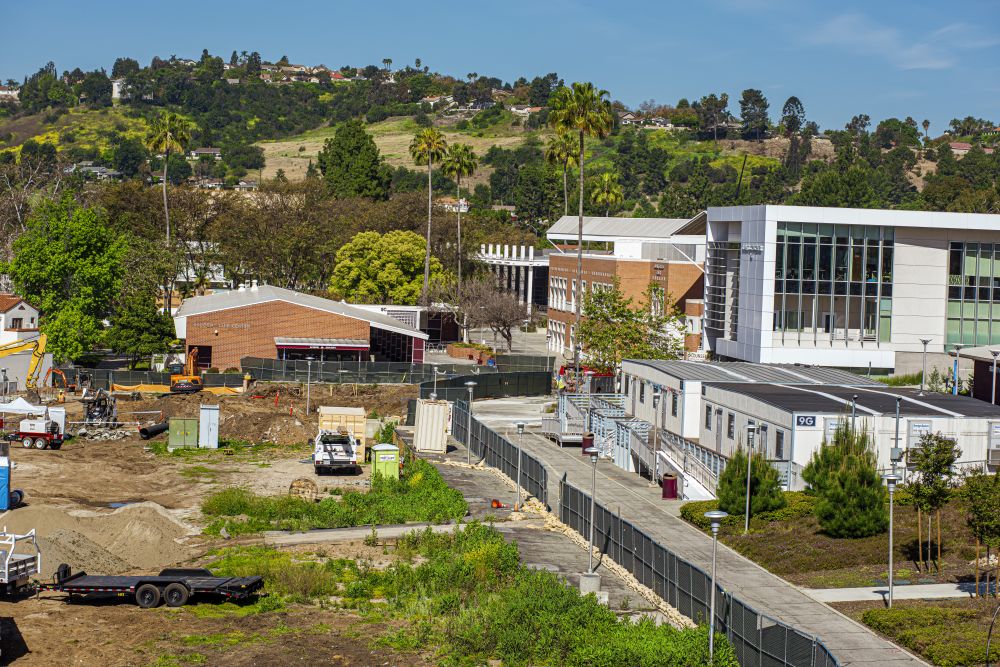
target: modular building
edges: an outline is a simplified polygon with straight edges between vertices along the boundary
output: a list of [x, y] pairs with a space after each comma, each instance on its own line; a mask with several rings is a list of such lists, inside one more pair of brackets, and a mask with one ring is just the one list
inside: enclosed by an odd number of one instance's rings
[[939, 433], [956, 441], [962, 452], [956, 466], [995, 469], [1000, 462], [1000, 409], [969, 397], [886, 387], [789, 385], [765, 383], [707, 383], [702, 387], [704, 414], [699, 426], [698, 445], [729, 459], [738, 447], [745, 447], [752, 438], [754, 451], [761, 451], [784, 476], [790, 489], [803, 488], [802, 469], [826, 439], [830, 439], [839, 424], [853, 421], [856, 427], [872, 433], [879, 469], [891, 469], [895, 458], [899, 471], [906, 477], [905, 460], [906, 451], [919, 447], [921, 437], [928, 433]]

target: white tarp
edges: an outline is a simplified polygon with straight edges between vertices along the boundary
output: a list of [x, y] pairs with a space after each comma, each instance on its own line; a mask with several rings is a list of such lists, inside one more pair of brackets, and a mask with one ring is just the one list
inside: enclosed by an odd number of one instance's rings
[[0, 403], [0, 413], [8, 413], [25, 414], [42, 415], [46, 413], [46, 408], [43, 406], [36, 406], [31, 404], [22, 397], [19, 397], [8, 403]]

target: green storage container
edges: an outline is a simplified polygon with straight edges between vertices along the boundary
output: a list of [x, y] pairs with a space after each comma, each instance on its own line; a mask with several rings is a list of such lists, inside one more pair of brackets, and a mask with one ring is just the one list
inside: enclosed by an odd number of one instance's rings
[[181, 418], [173, 417], [169, 419], [169, 426], [168, 449], [172, 450], [182, 448], [197, 448], [199, 432], [197, 419]]
[[372, 473], [373, 478], [376, 473], [386, 477], [399, 479], [399, 450], [397, 446], [391, 444], [383, 443], [371, 447]]

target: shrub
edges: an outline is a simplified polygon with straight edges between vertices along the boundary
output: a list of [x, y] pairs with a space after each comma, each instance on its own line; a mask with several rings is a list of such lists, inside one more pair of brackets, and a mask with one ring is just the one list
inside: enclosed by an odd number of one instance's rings
[[887, 492], [878, 472], [871, 436], [867, 431], [856, 429], [845, 419], [835, 431], [832, 442], [824, 442], [803, 471], [803, 477], [817, 498], [815, 513], [821, 528], [832, 537], [866, 537], [884, 532], [888, 526]]
[[[779, 509], [785, 505], [777, 470], [772, 467], [762, 453], [753, 453], [751, 460], [750, 479], [750, 516]], [[748, 457], [743, 449], [739, 447], [732, 457], [718, 480], [717, 493], [719, 508], [731, 515], [744, 515], [746, 510], [747, 474]]]
[[[986, 632], [987, 621], [982, 622], [976, 609], [951, 605], [918, 607], [908, 606], [896, 606], [891, 609], [874, 609], [866, 611], [862, 616], [862, 621], [871, 628], [891, 638], [898, 643], [922, 655], [939, 667], [957, 667], [983, 664], [985, 660]], [[1000, 660], [1000, 643], [993, 642], [990, 653], [991, 663]]]
[[[781, 508], [775, 510], [753, 514], [751, 519], [756, 522], [787, 521], [814, 515], [815, 498], [800, 491], [783, 491], [782, 495], [786, 504]], [[704, 530], [709, 530], [710, 522], [703, 514], [708, 511], [718, 509], [718, 501], [714, 500], [689, 502], [681, 506], [680, 512], [683, 519]], [[722, 525], [739, 525], [743, 520], [741, 515], [731, 515], [722, 521]]]

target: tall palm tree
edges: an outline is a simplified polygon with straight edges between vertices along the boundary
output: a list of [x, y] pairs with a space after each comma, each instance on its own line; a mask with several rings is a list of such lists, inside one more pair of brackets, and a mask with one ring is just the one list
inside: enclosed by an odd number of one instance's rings
[[162, 181], [162, 192], [166, 226], [166, 239], [169, 246], [171, 234], [167, 192], [169, 158], [172, 151], [183, 152], [191, 137], [191, 123], [183, 117], [173, 112], [165, 111], [160, 117], [154, 120], [147, 135], [146, 142], [147, 147], [153, 154], [164, 154]]
[[618, 181], [618, 174], [611, 172], [604, 172], [598, 177], [597, 186], [591, 193], [591, 202], [598, 206], [604, 206], [606, 210], [606, 218], [610, 213], [610, 208], [621, 204], [624, 200], [622, 188]]
[[929, 133], [928, 135], [930, 125], [930, 121], [926, 119], [922, 121], [922, 126], [924, 131], [925, 137], [925, 141], [929, 140]]
[[426, 297], [429, 286], [431, 243], [432, 209], [432, 179], [433, 163], [441, 159], [447, 151], [447, 142], [443, 134], [436, 128], [424, 128], [414, 136], [409, 148], [410, 153], [417, 165], [427, 165], [428, 183], [428, 214], [426, 236], [426, 245], [423, 282], [423, 296]]
[[[549, 123], [557, 132], [578, 134], [579, 200], [577, 271], [575, 302], [575, 330], [578, 336], [582, 305], [583, 223], [585, 136], [603, 138], [610, 132], [612, 125], [612, 113], [607, 91], [596, 89], [591, 82], [584, 83], [574, 82], [570, 88], [563, 86], [556, 90], [550, 103]], [[579, 379], [580, 362], [578, 345], [573, 344], [575, 373]]]
[[548, 139], [545, 151], [545, 158], [551, 164], [558, 165], [562, 168], [563, 174], [564, 204], [564, 215], [568, 215], [568, 172], [571, 167], [578, 166], [578, 157], [576, 153], [576, 145], [575, 138], [568, 133], [560, 133]]
[[456, 197], [459, 201], [457, 208], [457, 238], [458, 250], [457, 254], [458, 280], [457, 295], [461, 297], [462, 273], [462, 250], [460, 193], [461, 189], [461, 181], [463, 177], [471, 177], [475, 172], [478, 166], [478, 159], [471, 146], [464, 144], [453, 144], [449, 148], [441, 164], [442, 173], [456, 180]]

